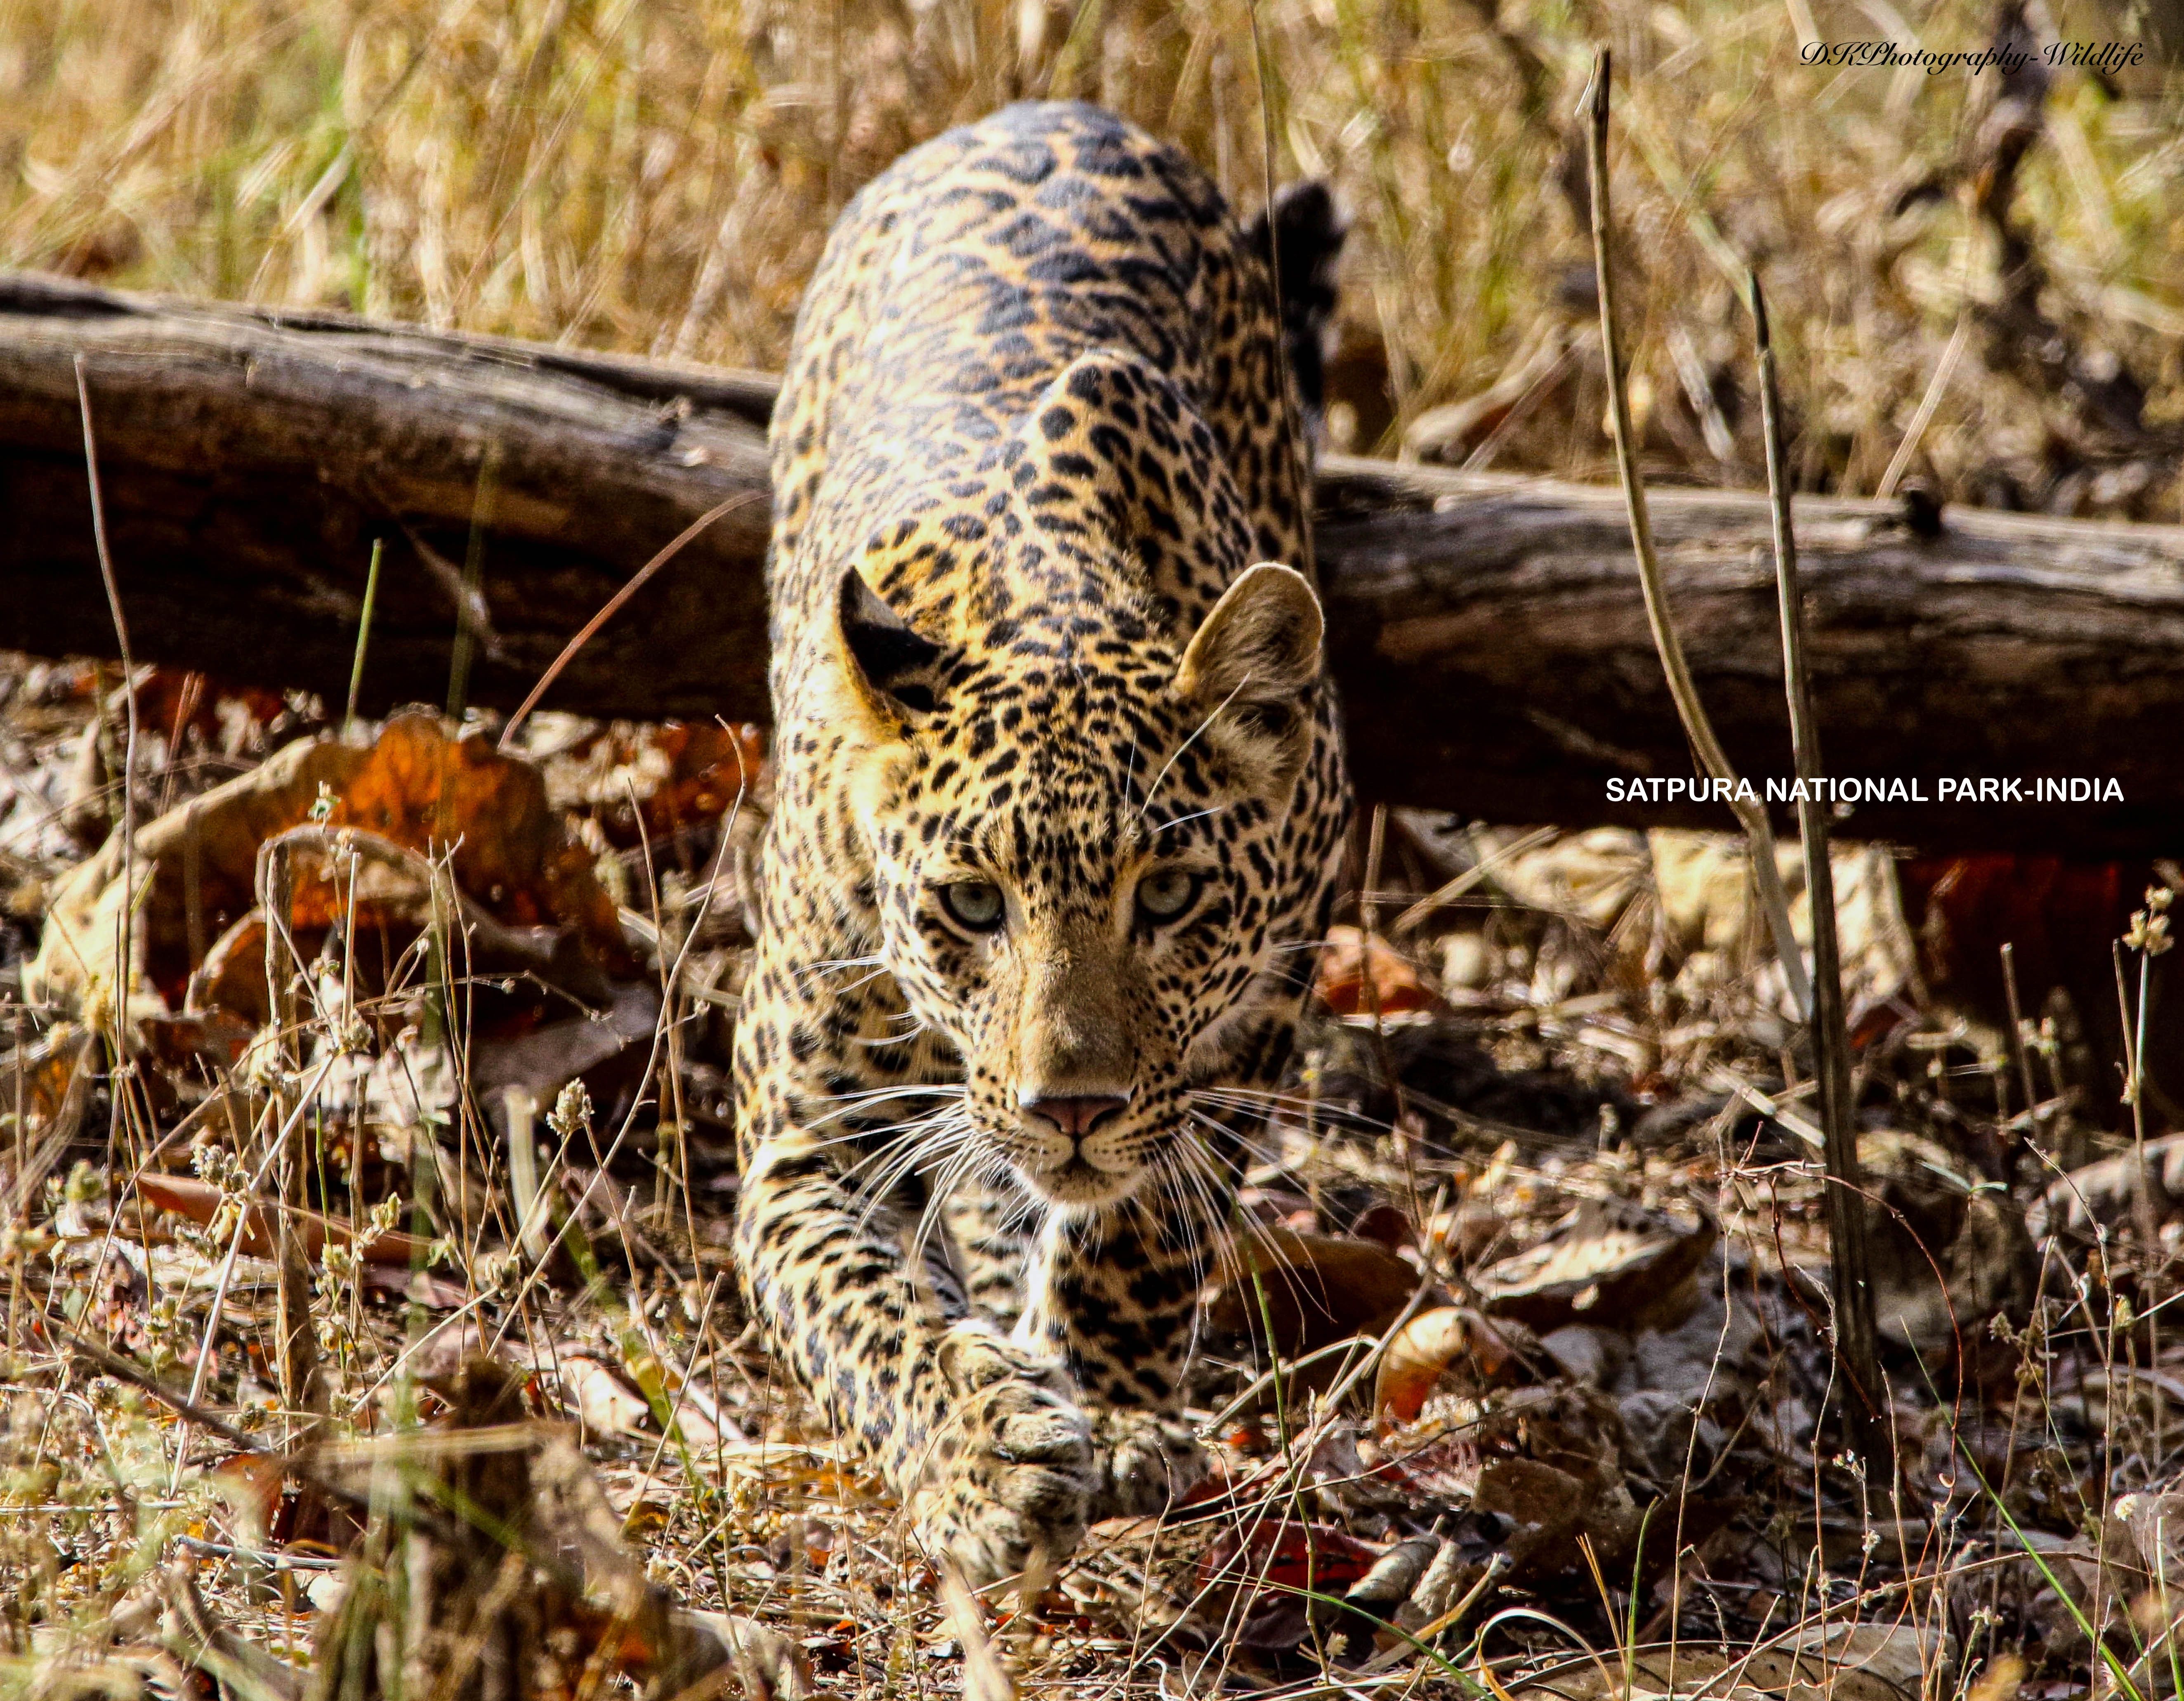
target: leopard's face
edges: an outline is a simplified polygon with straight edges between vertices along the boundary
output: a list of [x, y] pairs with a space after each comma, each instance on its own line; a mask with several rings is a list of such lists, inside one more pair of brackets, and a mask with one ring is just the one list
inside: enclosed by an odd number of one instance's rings
[[1286, 941], [1269, 938], [1282, 832], [1311, 739], [1310, 700], [1318, 672], [1319, 614], [1309, 588], [1288, 569], [1261, 566], [1244, 576], [1186, 646], [1158, 634], [1146, 621], [1115, 619], [1072, 646], [1067, 617], [1015, 626], [1010, 641], [960, 664], [934, 650], [906, 672], [865, 633], [872, 740], [861, 765], [857, 812], [872, 856], [883, 959], [919, 1025], [948, 1036], [963, 1057], [965, 1094], [956, 1161], [967, 1172], [1005, 1164], [1034, 1196], [1061, 1207], [1097, 1208], [1151, 1185], [1192, 1190], [1205, 1179], [1193, 1160], [1192, 1086], [1217, 1074], [1224, 1024], [1251, 1012], [1254, 984]]

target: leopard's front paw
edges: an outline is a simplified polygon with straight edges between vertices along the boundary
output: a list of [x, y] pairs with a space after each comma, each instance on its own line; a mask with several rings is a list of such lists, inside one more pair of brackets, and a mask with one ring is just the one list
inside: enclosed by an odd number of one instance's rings
[[973, 1588], [1020, 1574], [1037, 1559], [1041, 1564], [1057, 1563], [1073, 1550], [1085, 1527], [1097, 1474], [1089, 1421], [1071, 1399], [1066, 1376], [987, 1336], [964, 1331], [944, 1342], [939, 1364], [950, 1388], [950, 1401], [920, 1485], [911, 1497], [917, 1538], [929, 1553], [954, 1561]]
[[1100, 1412], [1093, 1420], [1093, 1442], [1099, 1465], [1099, 1481], [1092, 1497], [1090, 1520], [1157, 1514], [1205, 1478], [1210, 1468], [1208, 1457], [1188, 1424], [1180, 1419], [1143, 1410], [1116, 1409]]

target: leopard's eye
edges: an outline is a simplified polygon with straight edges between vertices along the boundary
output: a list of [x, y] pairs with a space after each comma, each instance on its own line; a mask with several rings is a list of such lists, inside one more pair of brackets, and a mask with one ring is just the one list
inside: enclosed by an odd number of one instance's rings
[[953, 882], [938, 888], [940, 902], [950, 918], [964, 928], [976, 934], [997, 930], [1006, 917], [1006, 902], [1000, 888], [992, 882], [974, 879]]
[[1141, 879], [1137, 889], [1137, 905], [1142, 916], [1156, 923], [1170, 923], [1181, 917], [1194, 904], [1202, 884], [1201, 876], [1195, 871], [1178, 867], [1154, 870]]

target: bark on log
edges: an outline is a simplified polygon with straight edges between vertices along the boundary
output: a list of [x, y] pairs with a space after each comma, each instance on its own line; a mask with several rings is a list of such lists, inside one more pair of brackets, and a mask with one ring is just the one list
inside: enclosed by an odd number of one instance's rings
[[[94, 405], [114, 561], [138, 654], [231, 678], [344, 692], [371, 538], [388, 543], [364, 692], [366, 706], [443, 699], [466, 570], [476, 572], [478, 622], [469, 700], [512, 706], [574, 632], [670, 537], [728, 494], [763, 492], [771, 378], [304, 314], [155, 301], [21, 274], [0, 278], [0, 644], [47, 653], [114, 653], [93, 550], [74, 373], [82, 357]], [[1921, 845], [2141, 856], [2184, 850], [2184, 528], [2099, 525], [1953, 509], [1928, 538], [1887, 504], [1814, 499], [1797, 503], [1814, 682], [1831, 773], [1919, 782], [1929, 802], [1859, 804], [1840, 830]], [[1608, 490], [1335, 458], [1323, 470], [1318, 560], [1363, 794], [1507, 821], [1731, 825], [1724, 806], [1608, 800], [1608, 782], [1693, 772], [1646, 632], [1618, 495]], [[765, 715], [762, 499], [705, 533], [591, 642], [549, 694], [547, 706], [638, 717]], [[1755, 778], [1790, 772], [1764, 498], [1748, 494], [1657, 490], [1653, 514], [1674, 604], [1708, 707], [1741, 770]], [[1942, 778], [2046, 775], [2115, 780], [2122, 802], [1939, 804]]]

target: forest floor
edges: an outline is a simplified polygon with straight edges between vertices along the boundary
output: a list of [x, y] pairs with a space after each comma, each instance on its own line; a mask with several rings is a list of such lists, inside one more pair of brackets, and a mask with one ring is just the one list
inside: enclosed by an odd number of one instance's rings
[[[309, 702], [153, 670], [135, 681], [135, 818], [117, 831], [131, 717], [117, 669], [0, 662], [0, 856], [7, 894], [0, 1146], [6, 1214], [0, 1620], [10, 1686], [34, 1694], [226, 1693], [247, 1701], [314, 1694], [488, 1693], [495, 1636], [531, 1651], [532, 1693], [755, 1692], [942, 1695], [2042, 1695], [2176, 1692], [2169, 1571], [2184, 1564], [2184, 1344], [2162, 1326], [2184, 1214], [2164, 1139], [2138, 1185], [2128, 1116], [2065, 1000], [2033, 1007], [2015, 1035], [1921, 991], [1935, 916], [1975, 933], [1975, 880], [1924, 892], [1915, 935], [1886, 856], [1837, 850], [1892, 1459], [1849, 1453], [1835, 1368], [1811, 1070], [1749, 906], [1740, 841], [1698, 834], [1517, 832], [1404, 811], [1361, 828], [1350, 914], [1328, 949], [1295, 1090], [1266, 1127], [1203, 1327], [1190, 1400], [1215, 1475], [1166, 1517], [1100, 1525], [1051, 1573], [975, 1603], [924, 1564], [894, 1503], [772, 1367], [746, 1319], [727, 1252], [737, 1189], [726, 1051], [747, 945], [744, 885], [770, 784], [754, 730], [536, 720], [502, 753], [488, 722], [416, 712], [341, 729]], [[2165, 942], [2164, 888], [2119, 959], [2132, 985]], [[367, 1659], [353, 1634], [375, 1598], [399, 1628]]]

